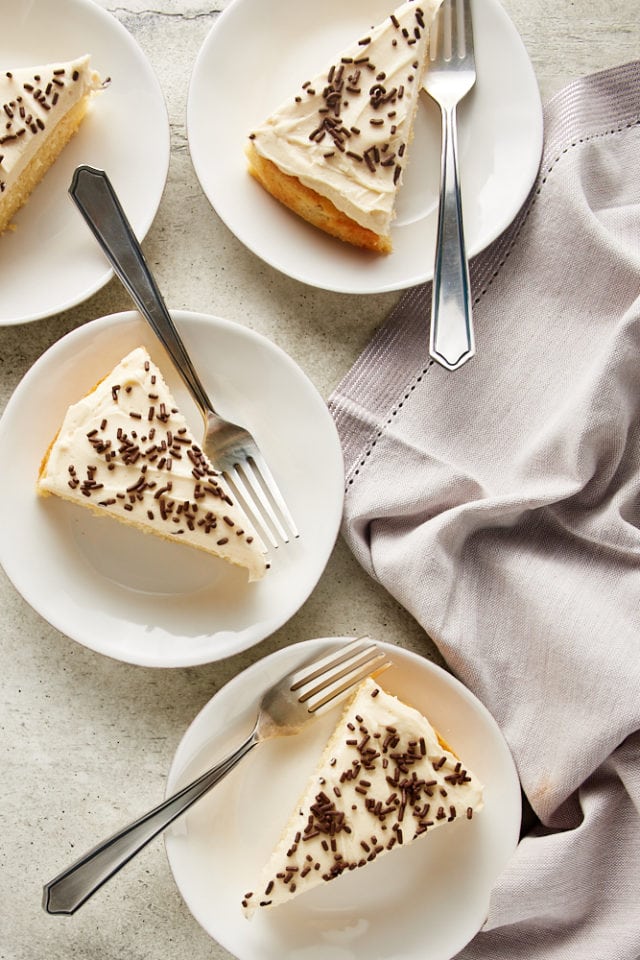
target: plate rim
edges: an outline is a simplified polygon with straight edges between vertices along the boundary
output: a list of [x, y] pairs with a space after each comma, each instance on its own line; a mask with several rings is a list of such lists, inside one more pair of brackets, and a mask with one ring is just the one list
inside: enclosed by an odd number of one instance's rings
[[[166, 777], [165, 796], [182, 786], [180, 775], [203, 748], [201, 735], [193, 747], [189, 742], [200, 732], [198, 728], [208, 722], [208, 714], [215, 711], [215, 704], [249, 686], [253, 699], [241, 698], [247, 711], [257, 700], [260, 692], [266, 685], [263, 675], [268, 667], [279, 666], [277, 677], [305, 662], [311, 653], [319, 652], [337, 643], [352, 641], [355, 635], [344, 637], [327, 637], [308, 639], [281, 648], [259, 659], [227, 681], [199, 710], [181, 737], [175, 751]], [[415, 664], [438, 683], [448, 687], [454, 695], [464, 700], [483, 716], [485, 722], [492, 731], [501, 756], [504, 774], [508, 775], [511, 792], [512, 816], [507, 847], [509, 851], [487, 891], [487, 910], [491, 891], [499, 875], [518, 845], [522, 813], [521, 788], [515, 762], [508, 744], [494, 717], [480, 699], [452, 673], [417, 652], [376, 638], [375, 642], [392, 657], [397, 656], [399, 660]], [[172, 843], [184, 832], [179, 828], [174, 833], [172, 829], [165, 832], [163, 839], [167, 861], [177, 888], [192, 916], [207, 934], [240, 960], [260, 960], [260, 955], [253, 953], [237, 953], [238, 947], [227, 939], [217, 939], [199, 912], [187, 898], [180, 884], [179, 869], [172, 855]], [[224, 735], [214, 729], [206, 739], [209, 744], [215, 743], [223, 751], [229, 748]], [[482, 926], [482, 919], [474, 934], [462, 942], [456, 942], [450, 960], [469, 943]], [[406, 960], [419, 960], [412, 954], [406, 954]], [[398, 954], [393, 960], [402, 960], [403, 955]], [[358, 954], [353, 952], [353, 960], [359, 959]], [[237, 723], [237, 715], [229, 724]], [[251, 686], [257, 684], [257, 693]]]
[[[158, 167], [156, 174], [159, 178], [157, 188], [157, 195], [150, 204], [145, 216], [133, 223], [134, 229], [139, 240], [144, 240], [156, 217], [165, 190], [169, 172], [171, 152], [171, 137], [168, 108], [161, 83], [150, 61], [138, 40], [133, 35], [109, 9], [92, 0], [55, 0], [55, 4], [64, 4], [72, 17], [74, 6], [90, 13], [102, 30], [107, 26], [120, 45], [134, 53], [137, 62], [144, 71], [148, 92], [152, 94], [156, 102], [156, 108], [162, 113], [164, 122], [162, 126], [163, 137], [160, 145], [160, 128], [156, 134], [158, 141], [157, 149]], [[113, 269], [106, 264], [104, 270], [94, 281], [77, 293], [66, 297], [50, 307], [23, 312], [19, 317], [4, 317], [0, 311], [0, 327], [11, 327], [49, 318], [67, 311], [85, 302], [103, 288], [113, 277]], [[47, 9], [51, 10], [54, 0], [47, 0]], [[10, 0], [0, 1], [8, 4]], [[86, 235], [90, 243], [90, 234]]]
[[[357, 295], [378, 294], [404, 290], [431, 281], [433, 274], [432, 265], [418, 275], [414, 272], [410, 275], [371, 282], [375, 272], [375, 262], [359, 268], [355, 279], [347, 282], [324, 280], [317, 275], [310, 276], [302, 269], [283, 264], [282, 260], [269, 256], [261, 244], [253, 239], [241, 222], [239, 230], [226, 208], [219, 210], [219, 192], [212, 196], [206, 180], [206, 164], [197, 147], [197, 139], [194, 101], [209, 54], [209, 47], [216, 42], [218, 32], [225, 27], [228, 19], [239, 14], [241, 10], [255, 4], [258, 0], [231, 0], [221, 12], [205, 37], [194, 62], [189, 83], [186, 112], [187, 138], [193, 167], [202, 190], [215, 213], [235, 237], [252, 253], [269, 266], [288, 277], [309, 286], [337, 293]], [[492, 229], [484, 232], [482, 238], [468, 244], [469, 260], [482, 252], [501, 235], [516, 218], [529, 196], [539, 171], [544, 141], [543, 106], [535, 72], [526, 47], [513, 22], [499, 0], [483, 0], [481, 10], [491, 5], [491, 15], [499, 19], [511, 42], [513, 50], [517, 52], [532, 100], [535, 91], [535, 116], [532, 110], [528, 128], [532, 144], [528, 154], [527, 174], [523, 177], [516, 199], [501, 217], [496, 217]]]
[[[305, 588], [295, 595], [290, 608], [283, 609], [275, 616], [268, 615], [241, 634], [234, 634], [234, 642], [228, 642], [224, 649], [215, 648], [215, 636], [220, 637], [221, 631], [212, 630], [206, 652], [195, 649], [188, 657], [179, 646], [180, 637], [176, 637], [176, 653], [167, 661], [152, 654], [125, 656], [110, 651], [104, 641], [98, 642], [88, 635], [86, 626], [72, 630], [59, 604], [54, 610], [51, 603], [35, 594], [28, 576], [12, 558], [8, 538], [0, 539], [0, 565], [18, 593], [42, 618], [61, 634], [95, 652], [125, 662], [146, 667], [179, 668], [199, 665], [230, 657], [257, 645], [290, 620], [314, 590], [325, 569], [338, 537], [344, 502], [344, 472], [341, 447], [333, 419], [320, 393], [307, 374], [286, 351], [263, 334], [232, 320], [198, 311], [170, 310], [171, 314], [179, 323], [185, 320], [203, 328], [212, 325], [268, 350], [270, 355], [278, 354], [283, 364], [290, 368], [318, 409], [327, 410], [324, 422], [326, 442], [333, 451], [334, 460], [331, 466], [336, 491], [340, 491], [324, 519], [327, 532], [323, 548], [319, 553], [310, 554], [309, 578]], [[134, 330], [138, 324], [155, 345], [155, 336], [138, 312], [132, 310], [105, 315], [69, 332], [51, 345], [26, 372], [9, 399], [0, 419], [0, 449], [9, 439], [9, 426], [17, 413], [24, 409], [29, 393], [37, 383], [42, 370], [66, 355], [75, 347], [79, 338], [87, 343], [92, 336], [110, 327]]]

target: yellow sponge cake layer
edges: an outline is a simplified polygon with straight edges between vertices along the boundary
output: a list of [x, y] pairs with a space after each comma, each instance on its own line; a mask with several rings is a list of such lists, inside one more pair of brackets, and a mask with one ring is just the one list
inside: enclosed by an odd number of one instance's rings
[[327, 233], [343, 241], [380, 253], [389, 253], [391, 249], [390, 238], [381, 237], [373, 231], [360, 225], [334, 206], [330, 200], [303, 184], [296, 178], [282, 172], [273, 162], [259, 154], [251, 142], [246, 149], [249, 162], [249, 172], [278, 200], [303, 219]]
[[101, 89], [102, 83], [97, 73], [91, 69], [89, 55], [76, 60], [32, 67], [0, 71], [0, 106], [4, 122], [0, 135], [0, 234], [10, 227], [15, 214], [26, 202], [33, 191], [81, 125], [93, 93]]

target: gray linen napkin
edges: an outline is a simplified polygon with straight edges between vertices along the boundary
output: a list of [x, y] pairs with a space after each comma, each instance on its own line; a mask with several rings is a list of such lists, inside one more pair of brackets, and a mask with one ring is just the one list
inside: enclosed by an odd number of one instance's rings
[[427, 361], [430, 284], [408, 291], [329, 401], [344, 449], [347, 478], [344, 535], [362, 565], [415, 616], [455, 672], [491, 710], [511, 747], [526, 795], [540, 821], [522, 841], [494, 891], [487, 925], [461, 955], [468, 960], [638, 960], [640, 953], [640, 61], [575, 82], [551, 101], [545, 114], [545, 146], [540, 175], [530, 197], [511, 228], [471, 264], [478, 356], [453, 374]]

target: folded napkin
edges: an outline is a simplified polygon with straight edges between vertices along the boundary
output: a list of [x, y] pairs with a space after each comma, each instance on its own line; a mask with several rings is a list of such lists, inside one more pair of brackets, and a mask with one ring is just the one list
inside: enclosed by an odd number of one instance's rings
[[347, 479], [344, 535], [362, 565], [416, 617], [455, 673], [490, 708], [511, 747], [524, 791], [539, 821], [524, 838], [494, 890], [487, 924], [460, 956], [468, 960], [637, 960], [640, 956], [640, 356], [640, 65], [639, 61], [575, 82], [551, 101], [546, 110], [544, 155], [537, 183], [512, 227], [471, 264], [477, 356], [457, 372], [448, 372], [427, 359], [430, 284], [408, 291], [329, 401], [344, 449]]

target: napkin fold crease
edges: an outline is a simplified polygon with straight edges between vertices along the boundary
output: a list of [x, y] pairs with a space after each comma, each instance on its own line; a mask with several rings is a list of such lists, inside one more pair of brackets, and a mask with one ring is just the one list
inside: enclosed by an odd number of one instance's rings
[[477, 356], [453, 374], [427, 360], [431, 284], [408, 290], [329, 400], [345, 456], [346, 494], [343, 534], [362, 566], [411, 612], [439, 648], [450, 667], [493, 713], [510, 745], [526, 795], [540, 822], [523, 839], [494, 889], [487, 925], [460, 955], [465, 960], [638, 960], [640, 954], [640, 597], [640, 61], [577, 80], [551, 100], [545, 110], [545, 143], [538, 181], [510, 228], [471, 263]]

